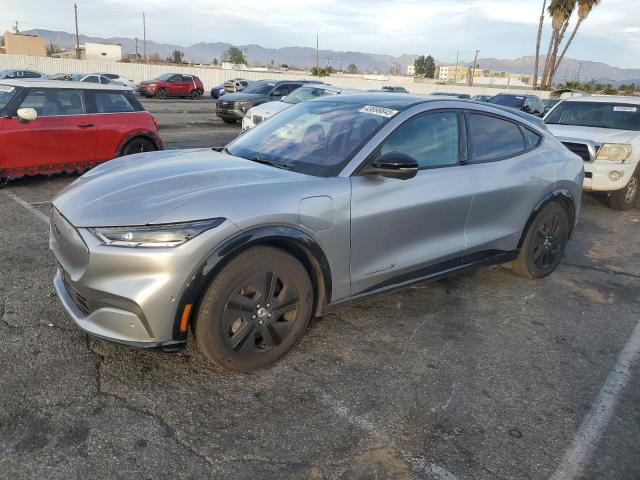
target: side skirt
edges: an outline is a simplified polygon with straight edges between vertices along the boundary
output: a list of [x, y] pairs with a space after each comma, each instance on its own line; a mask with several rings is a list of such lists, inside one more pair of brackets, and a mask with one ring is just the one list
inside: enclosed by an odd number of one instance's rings
[[[410, 273], [405, 273], [396, 278], [385, 281], [382, 285], [366, 291], [349, 298], [328, 304], [322, 309], [322, 314], [330, 313], [343, 308], [349, 307], [353, 304], [367, 299], [376, 295], [404, 288], [413, 284], [433, 281], [466, 271], [478, 268], [511, 262], [518, 257], [519, 249], [509, 251], [495, 251], [479, 252], [471, 255], [429, 266]], [[458, 265], [452, 266], [453, 262]]]

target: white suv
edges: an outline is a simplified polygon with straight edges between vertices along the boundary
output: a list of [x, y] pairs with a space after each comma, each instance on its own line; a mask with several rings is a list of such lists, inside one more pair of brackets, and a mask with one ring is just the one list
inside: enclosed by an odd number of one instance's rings
[[549, 130], [569, 149], [583, 158], [585, 171], [584, 190], [605, 192], [609, 193], [609, 203], [612, 208], [619, 210], [628, 210], [636, 204], [640, 182], [640, 98], [621, 96], [583, 96], [567, 99], [557, 104], [545, 117]]

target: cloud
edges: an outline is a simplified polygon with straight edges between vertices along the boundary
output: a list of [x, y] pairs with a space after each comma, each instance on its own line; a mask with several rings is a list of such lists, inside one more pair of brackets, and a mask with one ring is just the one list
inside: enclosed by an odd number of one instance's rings
[[[429, 53], [444, 61], [454, 61], [458, 50], [466, 61], [471, 61], [475, 48], [480, 50], [480, 56], [506, 58], [533, 54], [535, 47], [535, 39], [542, 2], [538, 0], [282, 0], [275, 1], [245, 0], [241, 3], [192, 0], [187, 5], [170, 0], [89, 0], [79, 4], [80, 30], [88, 35], [142, 37], [142, 10], [147, 13], [147, 37], [157, 41], [185, 45], [201, 42], [224, 41], [236, 44], [258, 44], [266, 47], [299, 46], [315, 46], [315, 33], [320, 35], [321, 48], [393, 54], [409, 53], [414, 54]], [[609, 0], [596, 7], [582, 27], [569, 53], [571, 57], [596, 60], [622, 66], [638, 66], [640, 38], [636, 19], [640, 17], [640, 2], [629, 0]], [[73, 31], [73, 5], [41, 0], [3, 0], [3, 18], [23, 20], [23, 28], [43, 28]], [[548, 38], [549, 22], [547, 18], [544, 40]]]

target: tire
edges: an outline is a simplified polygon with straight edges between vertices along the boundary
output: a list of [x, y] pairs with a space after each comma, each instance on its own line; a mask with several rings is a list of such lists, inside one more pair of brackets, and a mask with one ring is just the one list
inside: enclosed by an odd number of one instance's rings
[[199, 98], [203, 95], [202, 94], [199, 89], [198, 91], [197, 89], [191, 92], [190, 97], [191, 99], [196, 100], [201, 99]]
[[275, 363], [296, 345], [304, 333], [310, 320], [313, 302], [312, 285], [306, 270], [298, 260], [281, 250], [273, 247], [256, 246], [240, 254], [220, 271], [203, 295], [196, 318], [195, 333], [198, 348], [214, 364], [237, 371], [249, 372], [265, 368]]
[[122, 151], [120, 156], [124, 156], [139, 153], [154, 151], [158, 150], [156, 146], [152, 141], [142, 137], [137, 137], [130, 140], [125, 146]]
[[556, 269], [562, 258], [569, 236], [569, 224], [568, 215], [565, 208], [557, 202], [550, 202], [536, 216], [528, 230], [518, 257], [511, 265], [512, 269], [520, 276], [537, 279], [546, 277]]
[[629, 180], [625, 188], [612, 192], [609, 198], [609, 204], [614, 210], [625, 211], [630, 209], [635, 206], [638, 196], [638, 191], [640, 187], [640, 175], [638, 171], [636, 171]]
[[222, 118], [222, 120], [225, 124], [232, 125], [236, 123], [237, 121], [236, 119], [224, 118]]
[[156, 94], [156, 98], [161, 99], [165, 99], [168, 97], [168, 93], [166, 89], [164, 88], [162, 88], [158, 90]]

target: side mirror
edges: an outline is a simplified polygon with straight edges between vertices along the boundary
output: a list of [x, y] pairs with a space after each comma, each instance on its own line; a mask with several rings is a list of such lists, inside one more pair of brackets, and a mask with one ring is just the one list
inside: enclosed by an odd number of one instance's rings
[[372, 163], [371, 166], [366, 169], [365, 173], [379, 175], [390, 178], [395, 178], [405, 180], [415, 177], [418, 171], [418, 162], [410, 156], [399, 152], [394, 151], [377, 157]]
[[38, 116], [37, 111], [33, 108], [21, 108], [17, 110], [17, 115], [19, 119], [23, 122], [27, 122], [36, 120]]
[[271, 96], [276, 97], [282, 96], [282, 92], [278, 91], [280, 90], [276, 90], [272, 92]]

